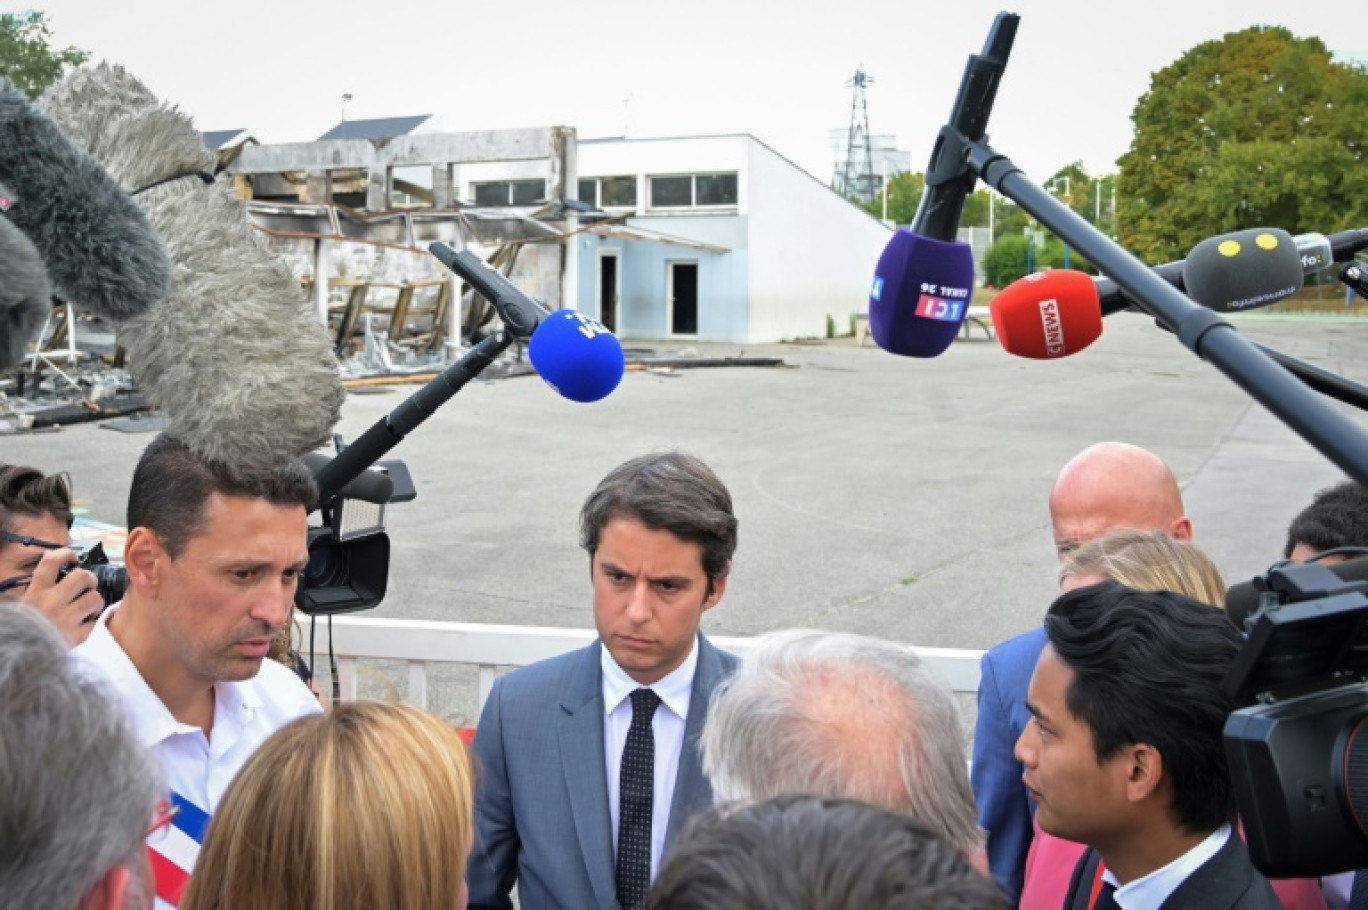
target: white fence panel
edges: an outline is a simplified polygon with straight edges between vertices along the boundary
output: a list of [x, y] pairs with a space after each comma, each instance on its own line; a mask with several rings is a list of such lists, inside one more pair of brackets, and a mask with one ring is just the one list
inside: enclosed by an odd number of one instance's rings
[[[585, 646], [597, 638], [593, 630], [354, 617], [337, 617], [332, 620], [333, 647], [339, 662], [339, 676], [343, 699], [356, 699], [358, 691], [357, 661], [364, 659], [394, 660], [407, 662], [409, 702], [426, 708], [428, 699], [427, 667], [432, 664], [463, 664], [478, 667], [478, 709], [482, 707], [501, 668], [523, 666]], [[983, 651], [916, 647], [912, 648], [955, 692], [975, 694], [980, 681], [979, 660]], [[710, 642], [723, 649], [742, 656], [751, 647], [751, 638], [710, 636]], [[318, 631], [326, 637], [326, 624]]]

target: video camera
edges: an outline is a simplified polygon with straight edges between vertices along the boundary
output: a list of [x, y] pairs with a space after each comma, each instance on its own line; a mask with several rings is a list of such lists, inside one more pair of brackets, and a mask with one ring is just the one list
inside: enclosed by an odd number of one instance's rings
[[[309, 559], [296, 593], [296, 606], [309, 616], [328, 615], [371, 609], [382, 601], [386, 593], [391, 542], [384, 530], [387, 505], [392, 502], [407, 502], [416, 498], [416, 491], [406, 464], [401, 460], [380, 461], [364, 471], [327, 501], [319, 503], [320, 525], [308, 528]], [[317, 476], [332, 460], [324, 455], [309, 455], [304, 459]]]
[[1368, 557], [1332, 565], [1280, 563], [1252, 581], [1230, 587], [1226, 610], [1248, 633], [1247, 641], [1224, 680], [1225, 690], [1243, 707], [1229, 716], [1224, 733], [1226, 753], [1251, 858], [1262, 873], [1277, 878], [1314, 877], [1368, 867], [1368, 670]]

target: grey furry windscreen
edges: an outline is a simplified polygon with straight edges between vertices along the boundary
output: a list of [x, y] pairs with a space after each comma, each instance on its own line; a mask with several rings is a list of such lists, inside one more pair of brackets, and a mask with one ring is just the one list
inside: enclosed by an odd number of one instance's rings
[[142, 313], [167, 294], [170, 284], [170, 262], [160, 241], [142, 210], [93, 158], [76, 147], [55, 124], [10, 83], [0, 79], [0, 180], [16, 197], [5, 215], [29, 238], [43, 257], [50, 279], [64, 297], [80, 307], [119, 321]]
[[128, 191], [189, 174], [136, 196], [165, 243], [174, 267], [170, 293], [150, 310], [120, 327], [120, 341], [128, 350], [131, 368], [143, 390], [168, 418], [170, 431], [204, 456], [239, 467], [268, 466], [317, 448], [328, 440], [345, 396], [328, 335], [287, 266], [249, 223], [245, 205], [222, 181], [207, 185], [192, 176], [197, 171], [212, 171], [215, 161], [188, 116], [161, 100], [121, 67], [105, 64], [72, 72], [46, 91], [40, 103], [72, 140], [87, 150]]
[[4, 216], [0, 214], [0, 371], [9, 369], [23, 358], [28, 342], [34, 338], [50, 309], [51, 288], [40, 256], [29, 239]]

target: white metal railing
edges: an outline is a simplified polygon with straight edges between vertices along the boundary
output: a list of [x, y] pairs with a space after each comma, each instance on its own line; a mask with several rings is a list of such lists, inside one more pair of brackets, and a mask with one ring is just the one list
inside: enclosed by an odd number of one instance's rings
[[[381, 659], [407, 662], [408, 672], [408, 701], [418, 707], [428, 707], [428, 667], [433, 664], [473, 665], [478, 668], [477, 713], [482, 707], [501, 668], [520, 667], [585, 646], [597, 638], [593, 630], [373, 618], [337, 617], [332, 622], [334, 651], [337, 656], [342, 698], [355, 699], [358, 693], [358, 660]], [[957, 693], [976, 693], [980, 680], [979, 660], [984, 652], [977, 650], [914, 647], [914, 651]], [[711, 643], [740, 657], [749, 649], [752, 638], [709, 636]], [[320, 642], [326, 642], [327, 624], [324, 620], [317, 629]]]

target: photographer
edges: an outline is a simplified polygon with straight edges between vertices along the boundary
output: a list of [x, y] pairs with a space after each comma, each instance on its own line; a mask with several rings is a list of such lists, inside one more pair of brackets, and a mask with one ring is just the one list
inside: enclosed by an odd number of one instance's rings
[[[0, 464], [0, 600], [23, 601], [33, 606], [56, 626], [71, 647], [86, 640], [105, 604], [98, 591], [96, 575], [73, 565], [78, 561], [70, 546], [69, 528], [73, 519], [70, 484], [64, 474], [45, 475], [35, 468]], [[59, 574], [66, 566], [72, 566], [64, 576]]]

